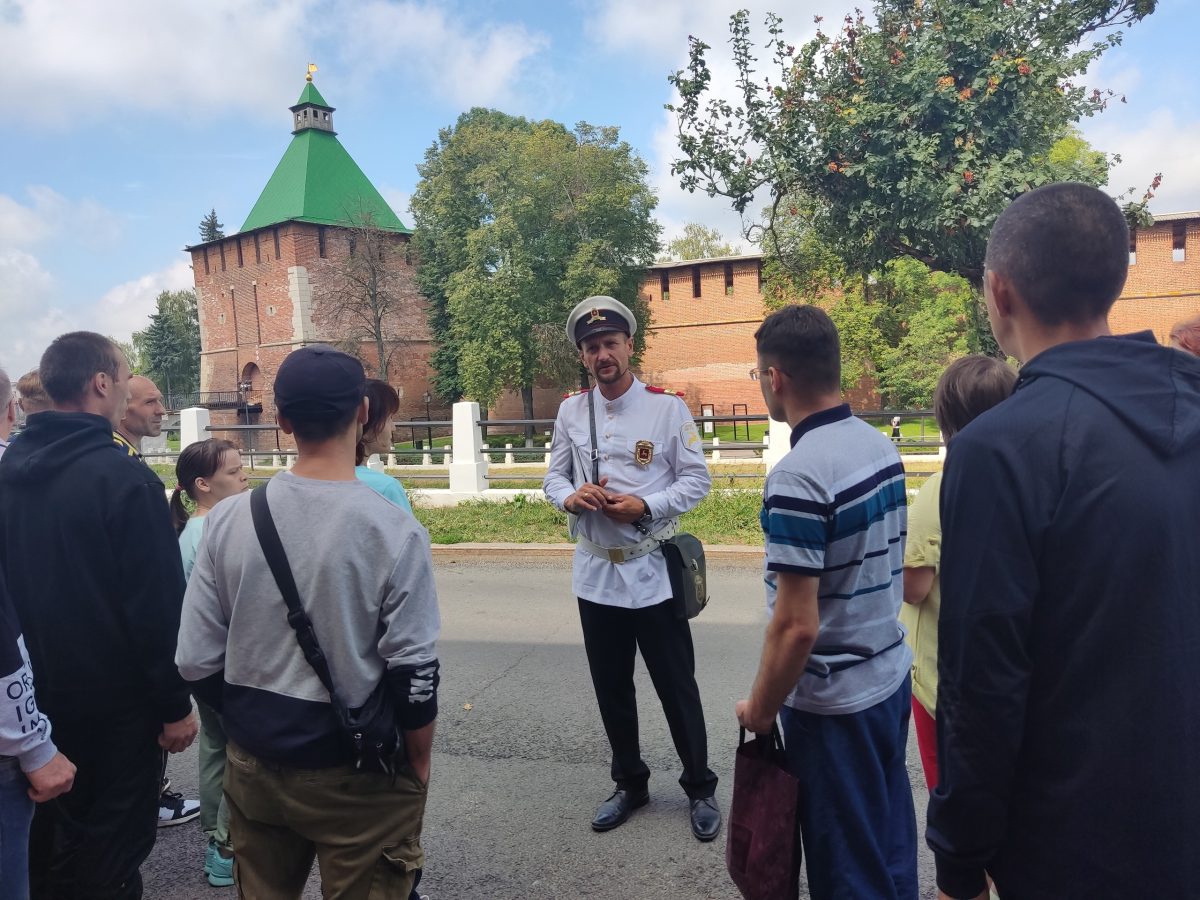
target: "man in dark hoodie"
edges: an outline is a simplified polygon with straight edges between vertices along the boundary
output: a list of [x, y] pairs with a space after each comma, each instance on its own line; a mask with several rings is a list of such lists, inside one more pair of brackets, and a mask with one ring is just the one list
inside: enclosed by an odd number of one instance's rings
[[1097, 189], [1079, 184], [1056, 184], [1019, 197], [997, 220], [989, 240], [984, 283], [990, 321], [999, 345], [1023, 364], [1013, 397], [969, 424], [951, 443], [942, 490], [942, 607], [939, 636], [938, 748], [941, 780], [929, 803], [927, 834], [944, 898], [983, 896], [987, 871], [1002, 898], [1194, 897], [1200, 881], [1200, 700], [1200, 551], [1200, 360], [1158, 345], [1150, 332], [1112, 337], [1106, 318], [1127, 277], [1128, 229], [1118, 205]]
[[145, 465], [121, 452], [113, 442], [112, 420], [119, 419], [128, 399], [129, 367], [115, 343], [97, 333], [77, 332], [58, 337], [44, 353], [38, 370], [55, 409], [32, 417], [20, 440], [9, 449], [0, 468], [0, 563], [22, 626], [38, 688], [39, 706], [53, 721], [56, 744], [78, 767], [73, 791], [37, 809], [31, 834], [30, 871], [33, 898], [140, 898], [139, 864], [148, 856], [155, 840], [162, 748], [176, 753], [188, 747], [198, 731], [188, 692], [173, 663], [184, 585], [181, 563], [160, 480]]

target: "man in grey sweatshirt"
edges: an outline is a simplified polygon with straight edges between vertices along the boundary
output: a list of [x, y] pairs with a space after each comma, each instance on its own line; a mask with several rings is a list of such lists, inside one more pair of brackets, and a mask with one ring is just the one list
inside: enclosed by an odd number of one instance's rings
[[11, 605], [3, 577], [0, 571], [0, 895], [8, 900], [26, 900], [29, 894], [28, 851], [29, 832], [35, 803], [46, 802], [70, 790], [73, 784], [76, 768], [56, 747], [52, 740], [50, 721], [38, 711], [32, 678], [17, 616]]
[[288, 610], [264, 556], [253, 524], [250, 492], [221, 502], [208, 517], [185, 598], [177, 655], [179, 670], [198, 695], [222, 712], [229, 743], [225, 784], [237, 857], [235, 877], [245, 897], [299, 898], [315, 857], [319, 857], [325, 893], [341, 897], [408, 896], [423, 858], [419, 841], [429, 775], [438, 678], [435, 650], [439, 618], [428, 535], [411, 514], [382, 497], [354, 476], [355, 446], [359, 428], [367, 419], [364, 370], [358, 360], [324, 345], [311, 345], [289, 354], [276, 375], [275, 396], [280, 428], [295, 437], [299, 454], [294, 469], [274, 476], [265, 493], [304, 608], [328, 663], [335, 689], [348, 707], [360, 707], [381, 681], [390, 689], [406, 751], [406, 763], [392, 776], [355, 770], [327, 691], [303, 653], [288, 622]]

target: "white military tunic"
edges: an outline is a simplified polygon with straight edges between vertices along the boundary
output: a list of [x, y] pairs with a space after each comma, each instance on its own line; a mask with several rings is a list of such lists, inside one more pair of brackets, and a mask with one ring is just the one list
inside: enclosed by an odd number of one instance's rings
[[[644, 526], [656, 532], [670, 519], [694, 508], [709, 492], [711, 481], [694, 421], [681, 397], [651, 391], [635, 377], [629, 390], [611, 402], [593, 387], [600, 478], [607, 476], [606, 490], [642, 497], [654, 518]], [[627, 608], [650, 607], [673, 596], [661, 550], [618, 564], [599, 557], [577, 545], [573, 562], [573, 590], [577, 597], [596, 603]], [[575, 460], [590, 460], [591, 450], [587, 391], [563, 400], [555, 422], [550, 463], [542, 489], [558, 509], [577, 487], [591, 480], [590, 461], [585, 472], [575, 471]], [[603, 547], [631, 547], [645, 538], [634, 526], [607, 518], [602, 511], [584, 512], [579, 517], [579, 533]], [[647, 466], [638, 463], [636, 453], [639, 440], [651, 443], [654, 455]]]

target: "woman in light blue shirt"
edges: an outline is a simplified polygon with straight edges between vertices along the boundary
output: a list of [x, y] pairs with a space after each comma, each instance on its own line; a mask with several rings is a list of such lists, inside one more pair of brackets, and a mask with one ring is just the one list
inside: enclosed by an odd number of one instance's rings
[[363, 433], [357, 446], [356, 467], [355, 472], [357, 477], [382, 496], [411, 513], [412, 509], [405, 491], [398, 479], [368, 468], [364, 463], [373, 454], [388, 454], [392, 449], [392, 421], [400, 406], [399, 397], [394, 388], [386, 382], [376, 379], [368, 379], [366, 389], [369, 405], [368, 420], [363, 427]]
[[[210, 439], [190, 445], [182, 451], [177, 461], [176, 471], [178, 482], [173, 490], [170, 505], [179, 541], [185, 577], [190, 577], [202, 535], [205, 517], [219, 501], [249, 489], [238, 448], [228, 440]], [[197, 705], [201, 721], [198, 750], [200, 784], [201, 826], [208, 838], [205, 856], [204, 872], [210, 884], [217, 887], [233, 885], [233, 858], [229, 835], [229, 816], [223, 797], [223, 779], [226, 738], [217, 711], [197, 699]], [[184, 492], [195, 503], [195, 511], [190, 515], [182, 500]]]

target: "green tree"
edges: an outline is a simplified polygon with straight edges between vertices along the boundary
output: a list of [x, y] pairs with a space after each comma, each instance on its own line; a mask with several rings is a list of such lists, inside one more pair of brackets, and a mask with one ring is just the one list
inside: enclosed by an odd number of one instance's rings
[[679, 260], [706, 259], [737, 254], [737, 249], [725, 240], [717, 229], [710, 228], [698, 223], [686, 223], [682, 234], [667, 244], [667, 254], [662, 260]]
[[[904, 333], [896, 345], [884, 351], [880, 359], [879, 376], [880, 390], [886, 404], [891, 407], [926, 408], [931, 406], [935, 387], [946, 365], [970, 351], [968, 338], [969, 318], [968, 312], [974, 299], [969, 285], [960, 277], [925, 269], [927, 274], [922, 287], [924, 296], [919, 306], [904, 323]], [[916, 261], [904, 260], [893, 264], [919, 269], [924, 267]]]
[[[193, 290], [162, 291], [156, 299], [156, 310], [150, 317], [150, 322], [146, 329], [133, 333], [132, 345], [140, 373], [154, 381], [165, 395], [179, 395], [199, 390], [200, 344], [197, 297]], [[131, 367], [135, 364], [135, 359], [130, 359]]]
[[417, 233], [419, 283], [431, 302], [430, 323], [437, 342], [447, 335], [446, 352], [434, 358], [439, 393], [450, 398], [462, 393], [490, 406], [505, 388], [522, 392], [526, 417], [533, 417], [533, 386], [539, 378], [561, 379], [571, 369], [551, 329], [561, 329], [569, 309], [588, 294], [608, 294], [628, 304], [646, 322], [644, 305], [637, 295], [640, 275], [657, 250], [659, 229], [650, 215], [657, 201], [646, 182], [647, 168], [614, 128], [579, 123], [573, 132], [553, 121], [530, 122], [492, 110], [475, 109], [461, 116], [426, 153], [412, 204]]
[[466, 260], [468, 235], [491, 215], [491, 204], [482, 186], [504, 155], [509, 133], [530, 131], [529, 121], [494, 110], [475, 108], [461, 115], [453, 128], [443, 128], [417, 168], [422, 178], [410, 202], [416, 228], [412, 244], [417, 253], [416, 281], [429, 303], [429, 320], [433, 347], [434, 391], [449, 403], [462, 398], [464, 391], [459, 373], [459, 346], [452, 328], [447, 290], [451, 276]]
[[124, 341], [111, 336], [108, 338], [113, 341], [119, 348], [125, 356], [130, 369], [131, 373], [140, 375], [145, 374], [143, 364], [140, 353], [132, 340], [128, 341]]
[[1099, 153], [1082, 165], [1070, 153], [1065, 163], [1050, 152], [1081, 118], [1102, 111], [1112, 94], [1086, 88], [1077, 81], [1105, 50], [1121, 40], [1121, 29], [1153, 12], [1157, 0], [876, 0], [874, 23], [861, 14], [847, 16], [835, 35], [822, 31], [799, 49], [786, 41], [780, 17], [769, 13], [765, 46], [774, 74], [761, 77], [746, 11], [732, 15], [730, 29], [739, 98], [737, 105], [710, 95], [712, 75], [707, 62], [708, 45], [692, 37], [688, 66], [670, 78], [678, 91], [678, 137], [682, 157], [672, 166], [685, 188], [728, 197], [740, 213], [763, 191], [771, 198], [766, 228], [772, 229], [788, 198], [804, 197], [811, 206], [811, 225], [823, 243], [851, 270], [868, 274], [896, 258], [911, 257], [936, 270], [959, 274], [979, 290], [987, 235], [996, 217], [1014, 197], [1041, 184], [1075, 178], [1101, 184], [1107, 176], [1108, 158]]
[[214, 208], [203, 218], [199, 226], [201, 242], [205, 243], [224, 238], [223, 224], [219, 222]]

